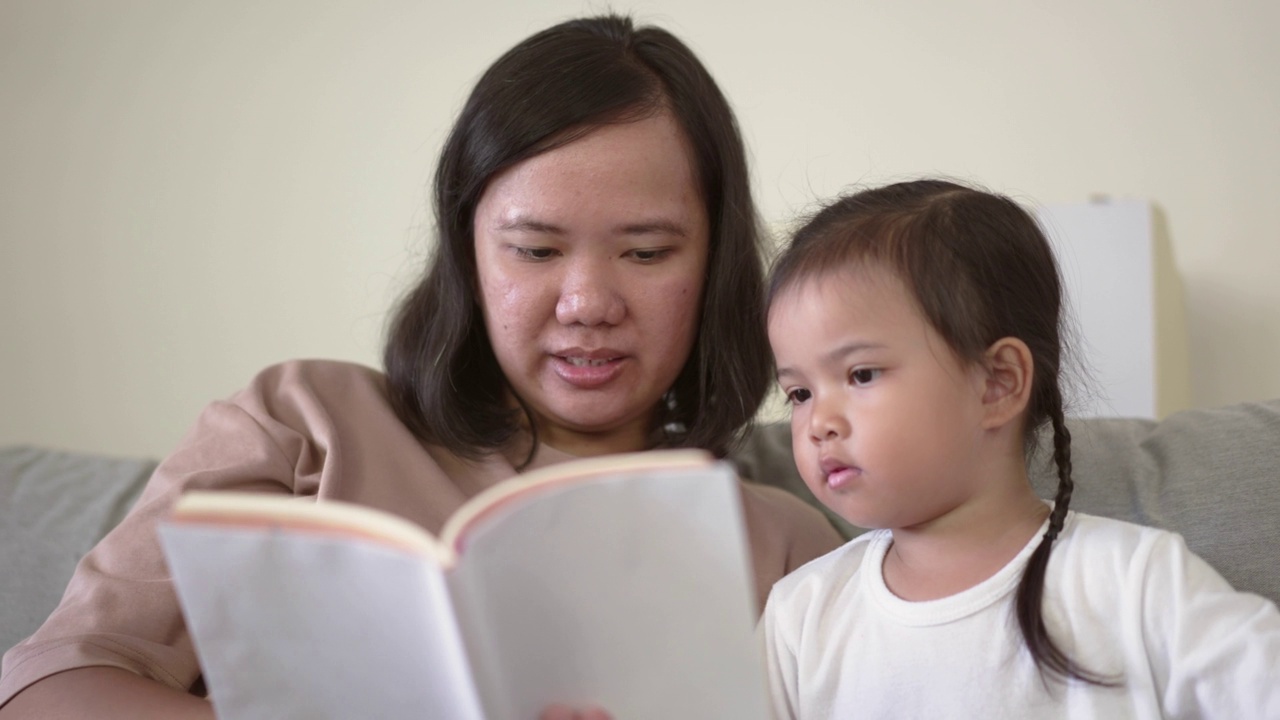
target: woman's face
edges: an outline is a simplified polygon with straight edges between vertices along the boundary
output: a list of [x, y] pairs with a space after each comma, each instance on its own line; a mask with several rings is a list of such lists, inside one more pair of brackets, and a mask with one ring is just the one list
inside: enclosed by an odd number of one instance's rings
[[690, 352], [697, 332], [709, 245], [709, 221], [690, 155], [679, 126], [665, 112], [642, 120], [602, 126], [571, 142], [510, 167], [492, 178], [475, 211], [474, 228], [480, 297], [487, 331], [499, 364], [513, 389], [530, 408], [542, 441], [577, 456], [644, 449], [657, 403], [674, 382]]

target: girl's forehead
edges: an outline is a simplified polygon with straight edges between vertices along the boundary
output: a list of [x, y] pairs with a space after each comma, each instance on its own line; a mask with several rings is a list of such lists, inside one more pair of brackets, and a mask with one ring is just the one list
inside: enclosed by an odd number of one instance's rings
[[813, 303], [831, 304], [836, 303], [861, 305], [890, 303], [897, 304], [905, 302], [914, 305], [915, 301], [907, 287], [896, 273], [881, 264], [858, 263], [838, 268], [818, 270], [793, 279], [774, 296], [770, 309], [783, 304], [790, 305], [795, 309], [801, 309]]

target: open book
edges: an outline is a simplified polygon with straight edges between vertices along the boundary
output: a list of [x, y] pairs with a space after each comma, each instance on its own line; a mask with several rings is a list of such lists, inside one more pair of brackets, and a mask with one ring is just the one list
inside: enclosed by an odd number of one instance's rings
[[534, 720], [549, 703], [603, 706], [618, 720], [668, 718], [765, 718], [767, 713], [754, 631], [756, 612], [738, 482], [732, 467], [698, 451], [672, 450], [580, 460], [549, 467], [505, 481], [469, 500], [448, 522], [439, 538], [389, 513], [334, 501], [315, 502], [264, 494], [190, 492], [160, 527], [161, 540], [216, 711], [221, 720], [260, 718], [447, 718], [451, 720]]

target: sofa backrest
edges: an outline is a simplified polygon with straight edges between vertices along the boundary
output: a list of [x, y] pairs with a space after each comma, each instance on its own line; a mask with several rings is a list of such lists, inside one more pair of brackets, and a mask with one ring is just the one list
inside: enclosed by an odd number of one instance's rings
[[157, 463], [151, 460], [107, 457], [24, 446], [0, 447], [0, 653], [37, 629], [57, 605], [79, 559], [119, 522], [137, 498]]
[[[1180, 412], [1160, 422], [1132, 419], [1071, 419], [1075, 491], [1072, 508], [1181, 532], [1190, 547], [1217, 568], [1235, 587], [1280, 601], [1280, 409], [1280, 400]], [[34, 631], [55, 607], [77, 562], [129, 509], [156, 465], [155, 460], [110, 457], [17, 446], [0, 448], [0, 651]], [[781, 423], [757, 427], [734, 458], [744, 478], [788, 489], [825, 512], [848, 537], [860, 532], [822, 507], [804, 485], [792, 463], [788, 426]], [[1040, 451], [1033, 463], [1032, 481], [1043, 497], [1052, 497], [1056, 481], [1047, 461], [1048, 452]]]
[[[1162, 528], [1181, 533], [1192, 550], [1210, 563], [1236, 588], [1263, 595], [1280, 604], [1280, 400], [1177, 412], [1161, 421], [1106, 418], [1069, 419], [1075, 486], [1071, 507], [1080, 511]], [[744, 478], [785, 488], [820, 508], [850, 537], [860, 532], [822, 507], [804, 485], [791, 462], [789, 427], [783, 423], [757, 427], [734, 458]], [[1039, 495], [1052, 499], [1058, 481], [1043, 437], [1039, 449], [1033, 456], [1030, 475]]]

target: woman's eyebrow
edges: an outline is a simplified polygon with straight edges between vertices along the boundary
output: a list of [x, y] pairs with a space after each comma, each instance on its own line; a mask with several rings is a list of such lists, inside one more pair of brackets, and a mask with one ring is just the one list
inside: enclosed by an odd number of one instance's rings
[[565, 230], [559, 226], [524, 216], [520, 216], [502, 222], [496, 227], [499, 231], [532, 233], [561, 235], [565, 234]]
[[624, 224], [619, 229], [621, 234], [632, 235], [641, 235], [662, 234], [685, 237], [689, 234], [685, 226], [673, 221], [661, 219]]
[[[688, 231], [684, 225], [673, 221], [657, 219], [623, 224], [617, 228], [616, 232], [621, 235], [670, 235], [680, 237], [688, 237]], [[565, 229], [557, 225], [526, 216], [519, 216], [501, 222], [496, 226], [497, 231], [563, 235], [568, 234]]]

